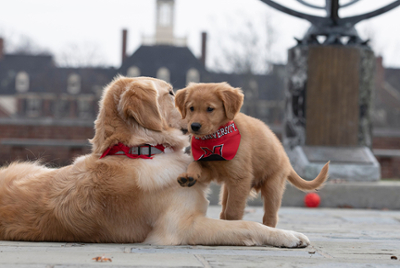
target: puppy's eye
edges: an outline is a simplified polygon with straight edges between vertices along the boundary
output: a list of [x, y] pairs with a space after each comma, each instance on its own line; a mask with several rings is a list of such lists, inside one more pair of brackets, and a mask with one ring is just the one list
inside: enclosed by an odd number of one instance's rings
[[173, 90], [169, 91], [169, 94], [173, 96], [174, 96], [174, 92], [172, 91]]
[[215, 108], [209, 107], [207, 108], [207, 112], [212, 112], [214, 109]]
[[190, 107], [190, 109], [189, 107], [190, 111], [194, 111], [194, 107]]

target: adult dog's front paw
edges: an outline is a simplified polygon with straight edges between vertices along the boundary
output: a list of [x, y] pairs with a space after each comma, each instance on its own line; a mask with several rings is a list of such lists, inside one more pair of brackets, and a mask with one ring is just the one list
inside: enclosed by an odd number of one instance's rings
[[177, 182], [183, 187], [190, 187], [194, 185], [197, 181], [191, 176], [186, 173], [179, 175]]
[[309, 239], [303, 234], [293, 231], [289, 231], [285, 230], [275, 229], [276, 233], [275, 240], [271, 243], [275, 246], [289, 248], [302, 248], [306, 247], [311, 244], [310, 243]]

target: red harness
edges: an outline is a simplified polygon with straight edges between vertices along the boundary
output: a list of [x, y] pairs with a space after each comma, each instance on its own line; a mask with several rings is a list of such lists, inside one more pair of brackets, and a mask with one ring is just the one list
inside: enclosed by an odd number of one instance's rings
[[239, 131], [234, 122], [230, 121], [225, 125], [220, 127], [214, 134], [206, 135], [200, 138], [193, 137], [191, 141], [191, 148], [193, 157], [195, 161], [217, 161], [230, 160], [234, 158], [236, 154], [240, 144], [241, 136]]
[[121, 143], [119, 143], [109, 148], [101, 155], [100, 159], [108, 155], [124, 155], [130, 158], [135, 159], [139, 158], [146, 159], [152, 159], [155, 154], [159, 154], [164, 153], [165, 147], [162, 145], [154, 145], [156, 146], [148, 145], [144, 145], [133, 147], [129, 147]]

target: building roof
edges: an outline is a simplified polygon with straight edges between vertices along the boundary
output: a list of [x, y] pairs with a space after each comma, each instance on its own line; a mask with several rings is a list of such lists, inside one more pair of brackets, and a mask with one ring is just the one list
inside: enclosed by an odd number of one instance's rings
[[166, 45], [158, 45], [152, 46], [142, 45], [129, 57], [126, 59], [118, 70], [111, 68], [59, 68], [54, 65], [52, 56], [44, 55], [5, 55], [0, 65], [0, 94], [7, 95], [12, 95], [16, 93], [15, 86], [15, 78], [18, 72], [23, 71], [27, 72], [29, 76], [29, 88], [28, 93], [42, 93], [69, 94], [67, 90], [68, 86], [68, 77], [72, 74], [78, 74], [81, 80], [81, 88], [79, 94], [92, 94], [99, 93], [104, 85], [108, 84], [117, 73], [127, 75], [128, 68], [135, 66], [140, 69], [140, 76], [157, 77], [157, 71], [162, 67], [167, 68], [170, 72], [170, 81], [174, 88], [179, 89], [186, 86], [186, 74], [189, 69], [194, 68], [198, 70], [200, 74], [200, 78], [202, 82], [227, 82], [233, 86], [242, 88], [245, 92], [249, 87], [249, 82], [252, 80], [256, 81], [258, 86], [260, 99], [271, 100], [283, 100], [283, 80], [275, 74], [265, 75], [251, 75], [208, 72], [203, 65], [187, 47], [182, 47]]
[[137, 66], [140, 70], [140, 76], [157, 77], [157, 70], [162, 67], [166, 67], [170, 72], [170, 82], [176, 89], [182, 88], [186, 86], [186, 73], [190, 68], [194, 68], [198, 70], [201, 77], [206, 71], [201, 63], [187, 47], [180, 47], [165, 45], [146, 46], [142, 45], [129, 57], [124, 61], [118, 72], [123, 75], [127, 75], [127, 70], [132, 66]]
[[60, 84], [58, 88], [62, 88], [61, 89], [63, 93], [67, 93], [68, 77], [72, 74], [76, 74], [80, 76], [81, 82], [81, 88], [79, 94], [88, 94], [99, 93], [103, 88], [106, 85], [112, 81], [113, 77], [117, 75], [116, 69], [112, 68], [104, 68], [100, 67], [98, 68], [57, 68], [55, 73], [58, 77], [53, 81], [56, 82], [56, 81]]
[[275, 101], [283, 100], [284, 96], [283, 88], [284, 88], [283, 80], [278, 76], [274, 74], [262, 75], [257, 75], [249, 74], [251, 75], [241, 74], [234, 74], [218, 73], [214, 73], [210, 72], [205, 78], [202, 82], [225, 82], [229, 83], [232, 87], [239, 87], [243, 90], [246, 96], [246, 92], [250, 87], [250, 81], [256, 81], [258, 88], [258, 99], [262, 100], [266, 100]]
[[36, 78], [45, 76], [48, 77], [47, 73], [54, 68], [52, 56], [46, 55], [14, 55], [6, 54], [0, 62], [0, 94], [4, 94], [11, 95], [16, 93], [15, 88], [15, 78], [18, 72], [24, 71], [29, 74], [30, 78], [32, 81], [32, 88], [36, 88]]
[[67, 88], [69, 75], [73, 73], [78, 74], [81, 80], [81, 89], [79, 93], [93, 94], [100, 86], [100, 90], [105, 85], [109, 83], [116, 74], [116, 70], [113, 68], [59, 68], [54, 65], [52, 56], [44, 55], [11, 55], [7, 54], [0, 62], [0, 95], [13, 95], [17, 93], [15, 87], [15, 80], [18, 73], [22, 71], [26, 72], [29, 77], [29, 89], [27, 93], [63, 93], [68, 94]]

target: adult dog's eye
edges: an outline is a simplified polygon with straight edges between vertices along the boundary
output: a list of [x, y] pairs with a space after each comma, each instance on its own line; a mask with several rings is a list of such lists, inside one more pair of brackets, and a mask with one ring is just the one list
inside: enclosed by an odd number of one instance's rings
[[194, 111], [194, 107], [190, 107], [190, 109], [189, 107], [190, 111]]
[[169, 94], [173, 96], [174, 96], [174, 92], [173, 91], [169, 91]]
[[209, 107], [207, 109], [208, 112], [212, 112], [214, 109], [215, 108]]

